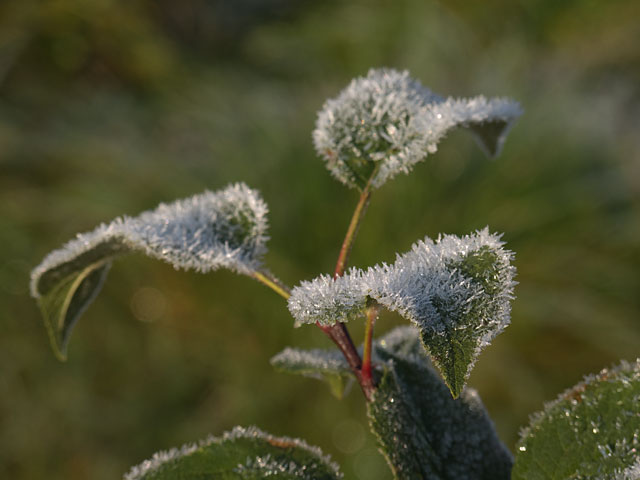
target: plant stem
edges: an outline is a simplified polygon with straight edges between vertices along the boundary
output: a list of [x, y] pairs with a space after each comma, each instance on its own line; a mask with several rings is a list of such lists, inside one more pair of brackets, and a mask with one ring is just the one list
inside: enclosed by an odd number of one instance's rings
[[[344, 323], [339, 323], [331, 326], [325, 326], [317, 324], [337, 346], [343, 354], [348, 363], [356, 376], [358, 381], [362, 388], [366, 398], [370, 400], [374, 389], [372, 382], [362, 377], [362, 362], [349, 334]], [[269, 272], [265, 271], [257, 271], [252, 274], [252, 277], [273, 290], [285, 299], [290, 298], [290, 289]]]
[[[375, 390], [373, 383], [371, 372], [367, 375], [363, 374], [363, 363], [344, 323], [340, 322], [330, 327], [321, 327], [326, 334], [334, 341], [343, 354], [355, 375], [367, 401], [371, 401], [372, 395]], [[344, 239], [335, 268], [334, 279], [342, 276], [346, 268], [352, 246], [360, 224], [368, 206], [371, 195], [370, 184], [369, 182], [362, 192], [353, 214]]]
[[345, 271], [351, 249], [360, 224], [368, 206], [371, 195], [370, 184], [367, 184], [365, 188], [362, 192], [358, 203], [355, 209], [347, 231], [342, 245], [336, 265], [334, 276], [336, 278], [342, 275]]
[[270, 288], [281, 296], [286, 300], [290, 297], [290, 289], [274, 276], [270, 272], [266, 271], [255, 271], [252, 275], [252, 277], [262, 283], [266, 286]]
[[[344, 323], [340, 322], [331, 326], [325, 326], [317, 324], [338, 347], [347, 361], [355, 375], [367, 400], [370, 401], [375, 388], [372, 377], [370, 355], [373, 326], [373, 321], [367, 320], [367, 337], [365, 341], [365, 356], [368, 360], [363, 369], [363, 363], [357, 350]], [[342, 245], [335, 269], [334, 278], [338, 278], [344, 273], [352, 246], [360, 224], [365, 213], [371, 196], [370, 184], [367, 184], [361, 195], [352, 217]], [[282, 283], [267, 270], [253, 272], [252, 277], [282, 296], [286, 301], [290, 296], [290, 289]]]
[[363, 375], [361, 359], [344, 323], [340, 322], [331, 326], [326, 326], [318, 325], [338, 347], [347, 361], [355, 376], [364, 394], [367, 401], [371, 401], [375, 387], [373, 384], [371, 376], [367, 377]]
[[372, 370], [371, 358], [372, 354], [372, 346], [374, 326], [379, 310], [379, 306], [375, 304], [366, 308], [366, 320], [364, 346], [362, 365], [361, 371], [364, 379], [369, 383], [373, 385]]

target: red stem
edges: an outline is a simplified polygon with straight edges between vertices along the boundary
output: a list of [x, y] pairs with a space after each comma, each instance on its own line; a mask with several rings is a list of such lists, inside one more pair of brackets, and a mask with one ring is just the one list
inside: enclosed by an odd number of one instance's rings
[[[328, 327], [320, 326], [325, 333], [331, 338], [341, 351], [355, 375], [367, 401], [371, 401], [375, 387], [373, 383], [370, 368], [370, 364], [368, 373], [364, 373], [362, 369], [362, 361], [346, 327], [345, 323], [339, 322], [336, 324]], [[351, 249], [360, 224], [368, 205], [371, 195], [370, 186], [368, 183], [361, 195], [352, 217], [343, 242], [336, 265], [334, 275], [334, 279], [342, 276], [345, 271]]]
[[362, 361], [344, 323], [340, 322], [330, 326], [325, 326], [317, 324], [338, 347], [343, 354], [354, 374], [364, 394], [367, 401], [371, 401], [375, 388], [373, 384], [371, 375], [366, 376], [363, 374]]
[[371, 360], [372, 354], [372, 346], [374, 325], [378, 315], [379, 306], [375, 304], [366, 308], [366, 318], [367, 316], [365, 331], [364, 347], [362, 368], [361, 369], [364, 380], [373, 385], [372, 370], [372, 364]]

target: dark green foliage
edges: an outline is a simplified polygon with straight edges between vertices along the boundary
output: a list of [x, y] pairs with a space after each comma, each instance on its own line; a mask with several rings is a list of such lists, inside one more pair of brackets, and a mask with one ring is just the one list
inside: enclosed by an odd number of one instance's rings
[[368, 406], [371, 427], [378, 438], [381, 449], [388, 461], [396, 479], [478, 479], [495, 480], [508, 479], [512, 461], [510, 453], [500, 442], [478, 395], [474, 390], [467, 388], [454, 400], [424, 354], [419, 352], [418, 337], [415, 331], [407, 329], [400, 332], [404, 338], [401, 342], [383, 342], [377, 348], [377, 354], [384, 363], [381, 367], [382, 377], [372, 402]]
[[37, 299], [55, 356], [62, 360], [66, 359], [67, 347], [73, 327], [78, 319], [100, 291], [110, 267], [111, 261], [121, 248], [117, 242], [111, 241], [99, 245], [94, 249], [68, 261], [44, 273], [35, 286], [38, 290], [39, 295]]
[[254, 480], [266, 478], [277, 480], [335, 480], [342, 477], [336, 466], [316, 448], [308, 446], [305, 442], [285, 437], [275, 437], [267, 434], [254, 427], [246, 428], [236, 427], [233, 431], [224, 434], [222, 438], [210, 438], [198, 445], [188, 446], [157, 454], [151, 459], [134, 468], [125, 476], [126, 480]]
[[524, 430], [518, 448], [513, 474], [513, 480], [548, 480], [579, 479], [587, 480], [606, 479], [634, 480], [640, 478], [640, 359], [633, 363], [623, 363], [618, 367], [588, 378], [562, 394], [556, 400], [545, 407], [544, 411], [533, 417], [530, 426]]
[[430, 332], [426, 331], [422, 333], [422, 338], [425, 345], [431, 355], [434, 362], [437, 366], [450, 390], [450, 394], [456, 399], [460, 395], [466, 383], [466, 380], [477, 355], [476, 338], [474, 337], [472, 328], [461, 328], [448, 334], [435, 336]]
[[506, 136], [508, 132], [508, 126], [507, 122], [497, 120], [493, 121], [480, 123], [470, 124], [469, 127], [482, 150], [491, 158], [498, 156], [502, 148]]

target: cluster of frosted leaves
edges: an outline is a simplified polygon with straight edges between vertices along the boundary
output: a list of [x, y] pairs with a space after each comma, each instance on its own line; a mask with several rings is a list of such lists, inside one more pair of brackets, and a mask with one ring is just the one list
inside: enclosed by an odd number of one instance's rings
[[[379, 441], [380, 448], [397, 479], [456, 479], [493, 480], [508, 479], [512, 463], [511, 455], [497, 437], [492, 423], [475, 391], [466, 387], [458, 398], [453, 400], [448, 389], [431, 365], [420, 342], [419, 332], [413, 327], [401, 327], [393, 330], [375, 342], [373, 346], [373, 363], [378, 381], [378, 387], [368, 408], [371, 427]], [[354, 377], [347, 363], [337, 350], [314, 350], [306, 351], [288, 348], [272, 360], [279, 370], [324, 378], [328, 373]]]
[[267, 207], [258, 192], [242, 184], [235, 184], [216, 192], [207, 192], [168, 204], [161, 204], [154, 210], [145, 212], [138, 216], [118, 218], [108, 224], [102, 224], [93, 231], [79, 235], [60, 249], [53, 251], [31, 272], [31, 292], [41, 308], [54, 350], [61, 359], [65, 357], [67, 344], [74, 324], [98, 293], [114, 258], [125, 253], [140, 252], [167, 262], [177, 268], [207, 272], [222, 268], [249, 275], [260, 267], [262, 257], [266, 251], [267, 233]]
[[424, 346], [441, 372], [454, 397], [459, 395], [481, 350], [510, 323], [510, 303], [513, 297], [515, 269], [511, 264], [512, 253], [504, 249], [499, 236], [484, 230], [462, 237], [443, 235], [435, 242], [429, 239], [417, 242], [408, 253], [398, 256], [394, 264], [376, 266], [365, 271], [353, 269], [333, 282], [326, 276], [302, 283], [293, 290], [289, 302], [289, 309], [298, 325], [308, 323], [327, 325], [353, 318], [373, 299], [390, 310], [395, 311], [418, 326]]
[[221, 438], [211, 437], [199, 443], [157, 453], [150, 459], [133, 468], [124, 476], [124, 480], [172, 480], [176, 479], [189, 480], [213, 479], [220, 480], [256, 480], [269, 477], [278, 480], [334, 480], [342, 478], [339, 468], [316, 447], [311, 447], [305, 441], [284, 437], [275, 437], [265, 433], [255, 427], [244, 428], [236, 426], [232, 431], [224, 434]]
[[632, 363], [624, 362], [616, 368], [604, 370], [597, 375], [587, 377], [584, 381], [562, 394], [554, 401], [545, 406], [543, 411], [533, 416], [529, 426], [521, 432], [512, 479], [541, 480], [556, 480], [571, 479], [594, 480], [606, 479], [619, 480], [640, 480], [640, 358]]
[[412, 327], [395, 330], [378, 342], [375, 349], [379, 363], [376, 370], [382, 375], [372, 400], [367, 406], [370, 425], [378, 440], [381, 451], [387, 460], [396, 479], [458, 480], [462, 479], [489, 480], [509, 479], [512, 463], [512, 456], [500, 441], [476, 391], [466, 387], [457, 399], [452, 398], [447, 388], [431, 365], [420, 344], [418, 333]]
[[401, 72], [390, 69], [371, 69], [367, 76], [354, 79], [336, 98], [328, 100], [319, 114], [313, 136], [316, 151], [324, 158], [332, 175], [347, 186], [363, 189], [369, 182], [375, 189], [399, 173], [408, 173], [414, 164], [421, 161], [430, 153], [435, 153], [439, 141], [454, 127], [468, 127], [473, 131], [484, 151], [491, 156], [498, 155], [508, 132], [522, 110], [516, 102], [501, 98], [486, 99], [482, 96], [466, 99], [442, 98], [411, 78], [407, 71]]

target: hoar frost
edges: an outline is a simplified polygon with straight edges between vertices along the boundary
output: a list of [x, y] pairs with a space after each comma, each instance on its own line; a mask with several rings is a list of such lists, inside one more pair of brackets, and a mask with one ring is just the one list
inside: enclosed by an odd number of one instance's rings
[[455, 396], [459, 394], [481, 350], [510, 323], [510, 302], [513, 297], [515, 269], [511, 264], [512, 253], [504, 248], [499, 236], [484, 230], [462, 237], [443, 235], [435, 242], [428, 238], [413, 245], [411, 251], [399, 256], [392, 265], [378, 265], [367, 270], [353, 269], [334, 281], [324, 275], [293, 289], [288, 308], [296, 320], [296, 325], [311, 323], [326, 325], [348, 320], [362, 313], [368, 301], [373, 300], [408, 319], [419, 328], [422, 340]]
[[228, 268], [239, 273], [249, 273], [259, 268], [262, 257], [266, 251], [267, 233], [267, 207], [257, 191], [251, 189], [241, 182], [216, 192], [207, 192], [168, 204], [161, 204], [154, 210], [145, 212], [136, 217], [120, 217], [108, 224], [103, 224], [88, 233], [80, 234], [62, 248], [52, 252], [33, 270], [31, 289], [34, 297], [38, 296], [41, 277], [65, 264], [72, 262], [86, 253], [103, 245], [110, 244], [114, 254], [130, 251], [140, 251], [148, 255], [165, 261], [177, 268], [205, 272], [221, 268]]
[[[616, 367], [603, 370], [596, 375], [589, 375], [581, 382], [564, 392], [555, 400], [546, 404], [544, 410], [532, 416], [529, 425], [521, 431], [513, 473], [513, 480], [528, 480], [540, 472], [541, 461], [545, 463], [545, 472], [549, 478], [578, 478], [588, 480], [613, 479], [618, 480], [639, 480], [640, 473], [640, 358], [632, 362], [623, 361]], [[569, 445], [573, 455], [566, 456], [566, 450]]]
[[367, 76], [354, 79], [336, 98], [328, 100], [319, 114], [313, 135], [314, 145], [319, 155], [324, 158], [332, 175], [347, 186], [363, 189], [369, 181], [375, 189], [399, 173], [408, 173], [414, 164], [424, 159], [428, 153], [435, 153], [439, 141], [453, 128], [460, 126], [471, 127], [486, 152], [493, 156], [499, 153], [507, 133], [514, 121], [522, 112], [517, 102], [501, 98], [487, 99], [482, 96], [466, 99], [442, 98], [409, 76], [408, 71], [400, 72], [390, 69], [371, 69]]
[[451, 325], [444, 312], [459, 300], [465, 311], [469, 311], [471, 301], [482, 300], [482, 305], [475, 310], [490, 310], [494, 315], [489, 321], [507, 326], [510, 313], [509, 301], [513, 298], [515, 267], [511, 266], [512, 253], [504, 249], [499, 237], [485, 229], [474, 234], [461, 237], [446, 234], [435, 241], [428, 238], [413, 245], [411, 251], [397, 256], [396, 263], [377, 265], [365, 271], [355, 268], [350, 269], [345, 275], [334, 280], [329, 275], [322, 275], [310, 281], [304, 281], [294, 288], [288, 302], [289, 309], [296, 321], [296, 325], [319, 323], [323, 325], [332, 325], [339, 321], [346, 321], [362, 313], [369, 297], [391, 310], [396, 311], [411, 321], [428, 326], [436, 333]]
[[[200, 466], [197, 459], [193, 461], [194, 467], [182, 467], [186, 470], [194, 468], [199, 476], [213, 477], [223, 476], [228, 479], [230, 472], [241, 478], [255, 478], [259, 475], [264, 477], [285, 474], [286, 478], [294, 477], [308, 480], [319, 478], [336, 480], [343, 477], [337, 465], [317, 447], [311, 446], [302, 440], [288, 437], [276, 437], [266, 433], [256, 427], [236, 427], [219, 438], [211, 436], [195, 444], [187, 444], [180, 447], [154, 454], [152, 458], [134, 467], [124, 476], [124, 480], [142, 480], [148, 478], [174, 478], [177, 466], [182, 462], [186, 465], [190, 457], [200, 456]], [[292, 449], [305, 454], [309, 463], [300, 465], [297, 461], [274, 458], [270, 452], [252, 457], [243, 456], [237, 452], [244, 451], [238, 442], [251, 442], [254, 452], [271, 450], [285, 452]], [[226, 470], [201, 460], [210, 456], [213, 460], [226, 457], [223, 461], [236, 457], [244, 463], [237, 463], [235, 468]], [[185, 473], [185, 477], [190, 475]]]

